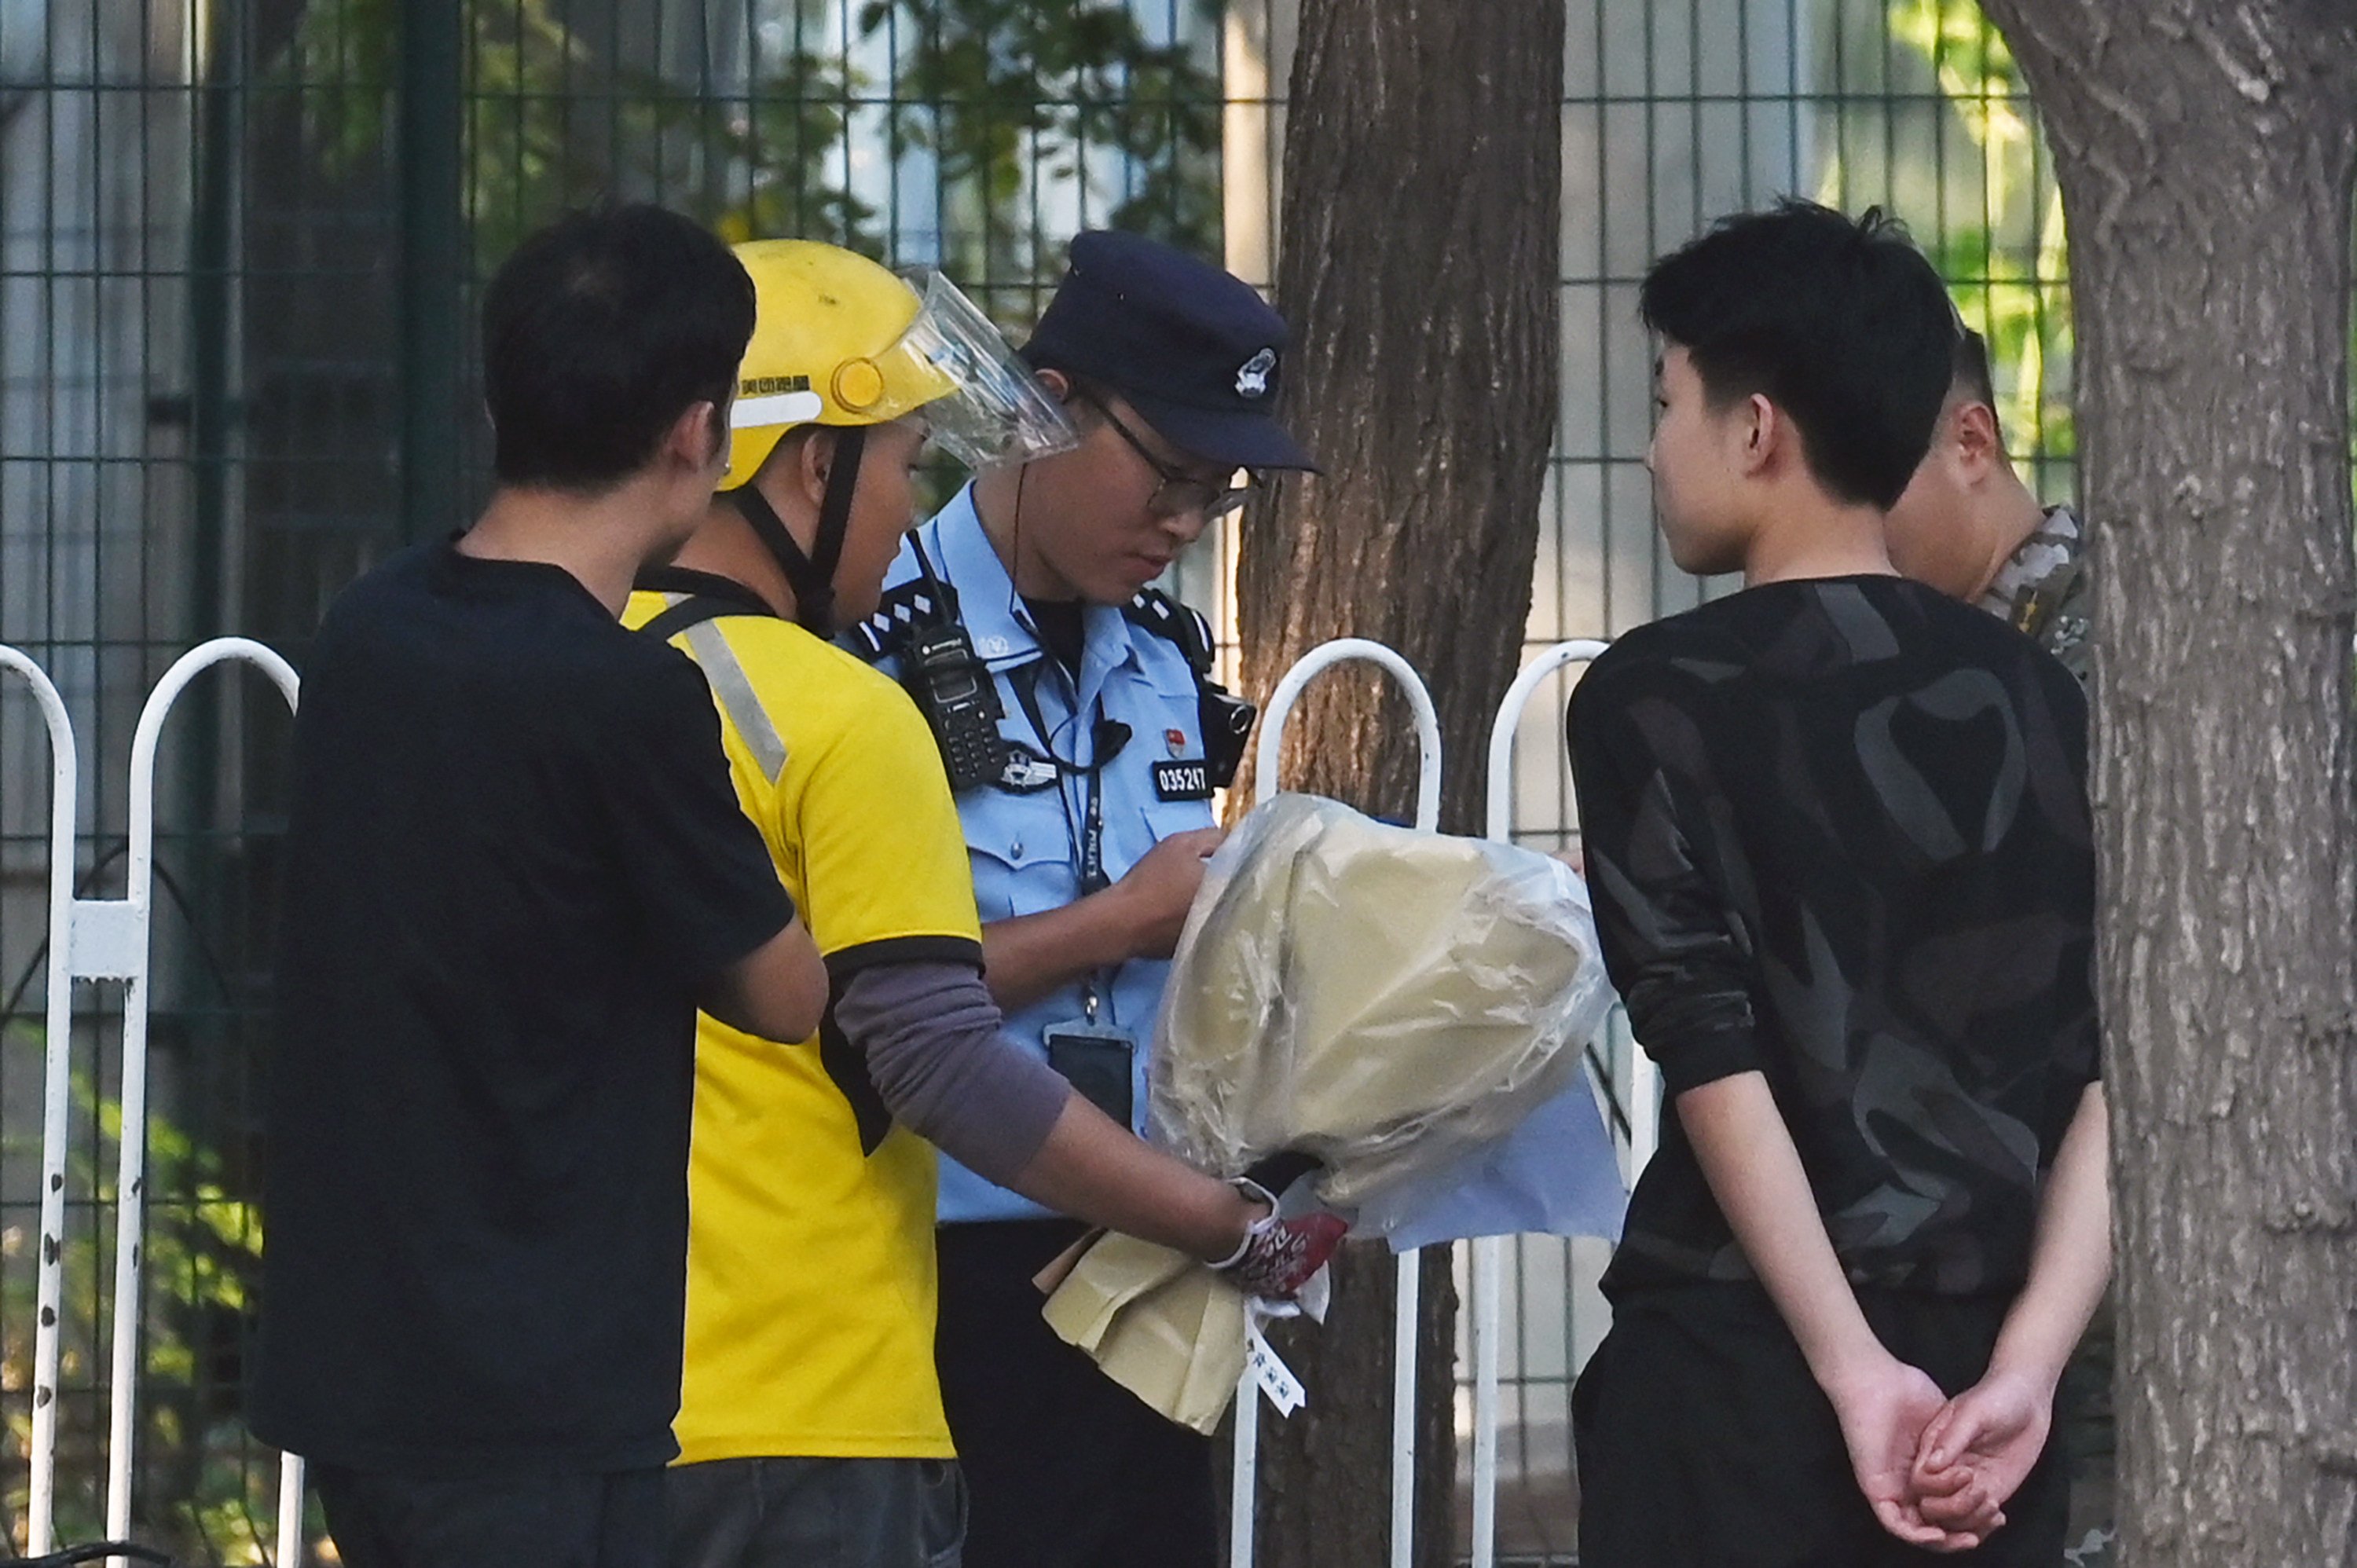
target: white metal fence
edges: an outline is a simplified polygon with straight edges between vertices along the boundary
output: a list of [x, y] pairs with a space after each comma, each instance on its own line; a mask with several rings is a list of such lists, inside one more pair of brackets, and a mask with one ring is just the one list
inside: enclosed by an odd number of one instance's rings
[[[26, 1545], [33, 1555], [53, 1550], [58, 1473], [57, 1421], [74, 982], [108, 983], [124, 987], [108, 1436], [104, 1451], [106, 1534], [120, 1541], [131, 1532], [139, 1364], [156, 758], [162, 731], [176, 701], [198, 674], [221, 662], [250, 662], [271, 679], [292, 709], [299, 694], [296, 673], [274, 650], [246, 639], [222, 638], [199, 645], [173, 663], [148, 696], [135, 728], [129, 767], [130, 846], [125, 896], [118, 899], [77, 897], [73, 856], [81, 757], [65, 703], [49, 676], [25, 652], [0, 644], [0, 669], [19, 675], [34, 693], [51, 746], [48, 984], [41, 1127], [41, 1200], [36, 1336], [29, 1430], [30, 1486]], [[1503, 1238], [1470, 1244], [1468, 1302], [1473, 1367], [1472, 1563], [1488, 1568], [1496, 1561]], [[1409, 662], [1387, 646], [1345, 639], [1316, 648], [1286, 674], [1272, 696], [1259, 742], [1258, 779], [1276, 780], [1285, 725], [1300, 695], [1318, 674], [1342, 661], [1371, 661], [1388, 672], [1408, 697], [1420, 746], [1415, 829], [1437, 830], [1443, 763], [1437, 719], [1426, 684]], [[1392, 1564], [1411, 1563], [1416, 1447], [1417, 1258], [1410, 1252], [1398, 1259], [1391, 1479]], [[1507, 693], [1494, 722], [1489, 751], [1488, 832], [1502, 840], [1512, 832], [1516, 738], [1534, 698], [1560, 672], [1603, 651], [1604, 643], [1584, 639], [1557, 644], [1530, 661]], [[1249, 1373], [1240, 1391], [1235, 1430], [1231, 1568], [1249, 1568], [1254, 1560], [1259, 1416], [1257, 1389]], [[1658, 1131], [1658, 1090], [1638, 1053], [1618, 1097], [1632, 1173], [1652, 1151]], [[303, 1561], [303, 1463], [289, 1455], [281, 1459], [275, 1561], [290, 1568]]]
[[[247, 639], [225, 638], [203, 643], [172, 664], [146, 699], [135, 731], [129, 766], [130, 845], [125, 896], [119, 899], [78, 897], [74, 889], [74, 843], [80, 753], [64, 699], [48, 674], [21, 650], [0, 644], [0, 666], [29, 684], [46, 725], [51, 753], [47, 993], [41, 1131], [41, 1182], [34, 1368], [31, 1400], [27, 1552], [34, 1556], [52, 1551], [57, 1486], [57, 1423], [64, 1254], [73, 982], [114, 983], [124, 987], [120, 1105], [105, 1498], [106, 1537], [120, 1541], [130, 1534], [141, 1313], [148, 1033], [157, 753], [162, 729], [174, 703], [194, 677], [219, 662], [248, 661], [269, 677], [293, 708], [299, 690], [296, 673], [278, 652]], [[277, 1561], [296, 1564], [302, 1551], [302, 1462], [290, 1455], [282, 1462]]]

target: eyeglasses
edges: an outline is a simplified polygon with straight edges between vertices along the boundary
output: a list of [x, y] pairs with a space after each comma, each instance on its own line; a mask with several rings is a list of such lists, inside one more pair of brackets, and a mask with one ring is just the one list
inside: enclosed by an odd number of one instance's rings
[[1255, 487], [1249, 475], [1243, 484], [1223, 487], [1206, 481], [1162, 460], [1103, 399], [1084, 392], [1083, 396], [1099, 410], [1120, 436], [1157, 476], [1159, 484], [1147, 501], [1147, 510], [1156, 517], [1167, 519], [1199, 512], [1209, 523], [1236, 511], [1250, 499]]

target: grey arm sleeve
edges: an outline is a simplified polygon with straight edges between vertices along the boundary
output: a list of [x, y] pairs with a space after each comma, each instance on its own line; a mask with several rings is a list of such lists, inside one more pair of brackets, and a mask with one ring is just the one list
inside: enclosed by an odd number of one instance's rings
[[951, 962], [880, 963], [851, 975], [834, 1007], [835, 1020], [844, 1036], [865, 1054], [877, 1090], [893, 1116], [985, 1179], [1004, 1185], [1024, 1167], [1043, 1145], [1071, 1091], [1067, 1081], [1041, 1060], [1023, 1051], [1001, 1033], [1002, 1015], [976, 970]]

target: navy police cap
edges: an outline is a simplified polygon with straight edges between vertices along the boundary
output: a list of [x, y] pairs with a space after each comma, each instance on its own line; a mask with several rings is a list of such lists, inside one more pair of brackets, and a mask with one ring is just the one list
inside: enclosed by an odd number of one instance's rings
[[1092, 230], [1077, 235], [1071, 244], [1069, 267], [1023, 352], [1033, 366], [1081, 375], [1120, 393], [1162, 436], [1192, 455], [1241, 467], [1315, 470], [1316, 464], [1274, 417], [1286, 336], [1285, 320], [1252, 287], [1218, 267], [1146, 236]]

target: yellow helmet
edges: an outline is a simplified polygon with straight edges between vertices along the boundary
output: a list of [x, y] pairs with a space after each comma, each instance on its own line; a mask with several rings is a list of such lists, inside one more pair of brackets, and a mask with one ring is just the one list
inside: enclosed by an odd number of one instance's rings
[[970, 467], [1067, 448], [1078, 435], [978, 309], [939, 274], [920, 274], [914, 285], [865, 256], [834, 245], [796, 239], [741, 242], [734, 250], [756, 287], [757, 321], [740, 369], [725, 491], [748, 485], [788, 430], [799, 425], [862, 426], [882, 424], [930, 406], [934, 441]]
[[841, 426], [885, 424], [955, 390], [955, 382], [914, 355], [893, 352], [923, 304], [910, 285], [875, 261], [837, 246], [810, 241], [779, 240], [739, 243], [734, 252], [753, 280], [757, 303], [756, 324], [742, 362], [732, 423], [730, 461], [723, 489], [748, 483], [788, 429], [813, 423]]

